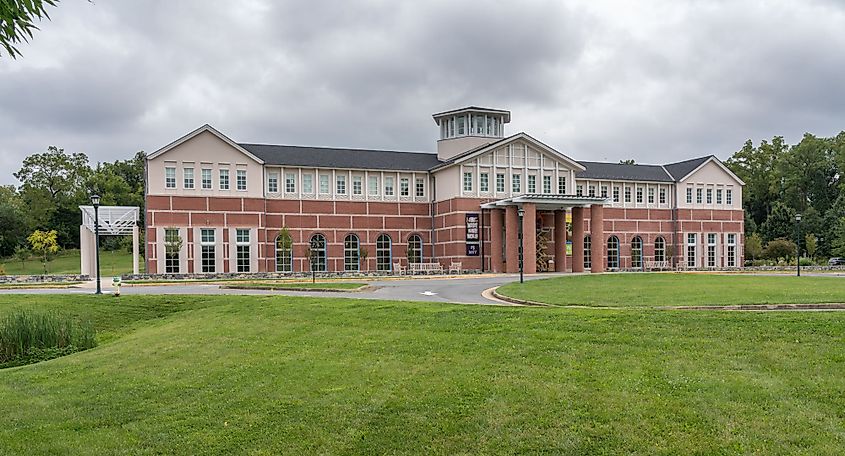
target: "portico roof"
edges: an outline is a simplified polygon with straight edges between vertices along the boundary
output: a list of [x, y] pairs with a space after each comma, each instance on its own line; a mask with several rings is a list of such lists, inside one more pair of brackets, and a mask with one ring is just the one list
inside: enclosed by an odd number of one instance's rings
[[520, 207], [526, 203], [530, 203], [535, 204], [538, 210], [553, 210], [566, 209], [574, 207], [587, 207], [591, 205], [603, 205], [609, 202], [609, 198], [594, 197], [562, 194], [525, 194], [519, 196], [486, 203], [480, 206], [483, 209], [490, 209], [499, 208], [507, 206], [516, 206]]

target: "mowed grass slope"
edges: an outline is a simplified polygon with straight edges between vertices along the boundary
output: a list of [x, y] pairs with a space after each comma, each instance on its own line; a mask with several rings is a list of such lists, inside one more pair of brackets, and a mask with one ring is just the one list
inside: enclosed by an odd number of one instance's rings
[[[132, 254], [123, 250], [109, 251], [101, 250], [100, 259], [101, 275], [105, 277], [132, 273]], [[80, 250], [67, 250], [60, 252], [52, 261], [48, 262], [48, 274], [58, 275], [63, 274], [80, 274]], [[40, 275], [44, 273], [43, 265], [37, 257], [34, 256], [24, 262], [12, 257], [0, 259], [0, 263], [9, 275]], [[141, 255], [139, 259], [139, 270], [142, 274], [145, 268], [144, 259]]]
[[564, 276], [530, 281], [521, 284], [517, 282], [500, 287], [497, 291], [506, 296], [557, 305], [600, 306], [618, 307], [637, 306], [678, 306], [780, 304], [815, 303], [845, 303], [845, 277], [809, 277], [724, 274], [632, 273], [617, 274]]
[[114, 338], [94, 349], [40, 364], [0, 371], [0, 454], [473, 454], [550, 453], [581, 454], [841, 454], [845, 449], [845, 353], [842, 349], [845, 321], [841, 313], [742, 313], [584, 310], [545, 308], [518, 308], [286, 297], [186, 297], [0, 296], [0, 314], [18, 306], [55, 307], [106, 328]]

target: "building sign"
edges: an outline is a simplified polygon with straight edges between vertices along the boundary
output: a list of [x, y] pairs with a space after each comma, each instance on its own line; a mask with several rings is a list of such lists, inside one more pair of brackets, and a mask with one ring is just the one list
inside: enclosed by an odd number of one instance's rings
[[480, 256], [480, 216], [476, 213], [465, 213], [466, 239], [466, 256]]

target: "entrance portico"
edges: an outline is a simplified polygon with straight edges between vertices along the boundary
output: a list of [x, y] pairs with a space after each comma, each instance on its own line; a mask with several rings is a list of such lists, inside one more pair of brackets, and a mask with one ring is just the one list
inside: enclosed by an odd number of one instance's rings
[[[528, 274], [536, 273], [538, 268], [538, 254], [543, 260], [547, 253], [544, 249], [538, 252], [538, 232], [543, 237], [544, 243], [550, 227], [554, 236], [548, 240], [554, 243], [553, 251], [554, 270], [558, 272], [567, 272], [566, 249], [567, 230], [566, 225], [566, 212], [572, 210], [572, 272], [584, 272], [584, 235], [585, 211], [590, 210], [591, 259], [590, 268], [593, 273], [604, 272], [604, 247], [603, 207], [608, 199], [570, 195], [529, 194], [486, 203], [480, 207], [490, 212], [491, 246], [491, 271], [496, 272], [506, 271], [510, 273], [519, 272], [519, 224], [522, 223], [523, 243], [524, 272]], [[545, 226], [543, 214], [553, 214], [551, 227]]]

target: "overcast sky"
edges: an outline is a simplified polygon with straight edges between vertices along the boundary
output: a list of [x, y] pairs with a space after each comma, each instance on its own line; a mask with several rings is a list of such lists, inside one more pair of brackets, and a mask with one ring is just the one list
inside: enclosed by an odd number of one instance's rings
[[827, 137], [845, 129], [845, 1], [676, 1], [395, 1], [150, 1], [62, 0], [30, 44], [20, 46], [23, 58], [0, 60], [0, 184], [11, 183], [23, 157], [53, 145], [89, 155], [92, 162], [126, 159], [139, 150], [151, 152], [207, 122], [238, 142], [434, 151], [437, 131], [430, 114], [470, 104], [512, 110], [512, 121], [505, 133], [526, 132], [575, 159], [616, 161], [633, 157], [638, 163], [664, 163], [709, 154], [727, 158], [747, 140], [783, 135], [793, 143], [806, 131]]

